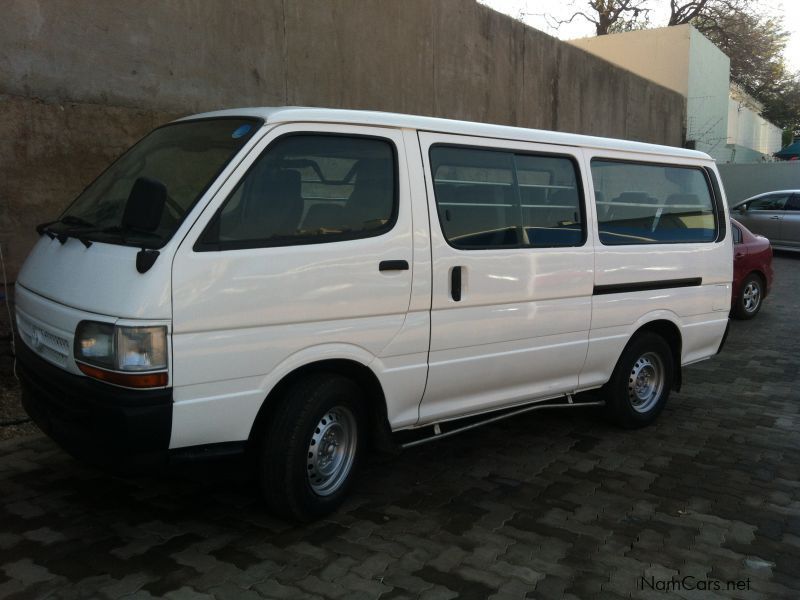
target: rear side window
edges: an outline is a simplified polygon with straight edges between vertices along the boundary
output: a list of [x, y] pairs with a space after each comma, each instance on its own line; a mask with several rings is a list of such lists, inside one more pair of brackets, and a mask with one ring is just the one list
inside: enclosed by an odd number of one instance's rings
[[600, 242], [605, 245], [621, 245], [690, 242], [711, 242], [716, 239], [717, 231], [714, 205], [707, 178], [703, 170], [698, 168], [592, 159], [591, 164], [598, 218]]
[[585, 240], [580, 189], [577, 184], [577, 169], [573, 160], [567, 157], [531, 155], [484, 149], [434, 145], [429, 152], [437, 210], [444, 235], [451, 245], [460, 249], [578, 246]]
[[392, 229], [397, 213], [396, 157], [393, 144], [384, 139], [316, 134], [293, 134], [277, 140], [258, 158], [226, 201], [202, 237], [198, 250], [320, 243], [375, 236]]

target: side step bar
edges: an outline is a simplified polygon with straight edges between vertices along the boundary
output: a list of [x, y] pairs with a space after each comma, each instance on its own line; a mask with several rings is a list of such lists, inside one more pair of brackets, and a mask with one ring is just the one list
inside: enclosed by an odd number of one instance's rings
[[492, 412], [488, 414], [470, 417], [465, 417], [457, 420], [429, 425], [415, 429], [396, 432], [393, 436], [401, 449], [413, 447], [444, 438], [491, 423], [533, 411], [546, 409], [557, 408], [591, 407], [604, 406], [605, 402], [601, 400], [593, 400], [576, 402], [571, 394], [550, 400], [541, 401], [531, 405]]

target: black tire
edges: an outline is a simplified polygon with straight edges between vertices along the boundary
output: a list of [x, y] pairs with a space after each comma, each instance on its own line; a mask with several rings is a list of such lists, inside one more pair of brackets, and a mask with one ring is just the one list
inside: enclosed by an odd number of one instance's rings
[[[351, 488], [365, 444], [365, 434], [362, 392], [356, 383], [340, 375], [329, 373], [314, 373], [293, 384], [278, 402], [264, 431], [259, 459], [259, 469], [264, 498], [271, 511], [285, 518], [305, 522], [319, 518], [334, 511], [341, 503]], [[325, 479], [326, 458], [331, 456], [331, 462], [337, 459], [340, 445], [334, 440], [338, 434], [341, 438], [342, 454], [349, 454], [350, 447], [353, 453], [349, 465], [341, 464], [341, 474]], [[356, 439], [345, 444], [345, 423], [349, 420], [347, 413], [353, 417], [349, 426]], [[327, 456], [324, 451], [332, 446], [336, 448]], [[332, 435], [330, 444], [326, 435]]]
[[668, 344], [661, 336], [651, 332], [644, 332], [637, 335], [629, 342], [619, 359], [610, 380], [604, 388], [606, 399], [606, 412], [611, 421], [624, 428], [631, 429], [646, 426], [653, 422], [664, 408], [668, 399], [673, 380], [674, 363], [672, 353]]
[[743, 282], [735, 304], [733, 314], [735, 318], [742, 320], [748, 320], [754, 318], [760, 310], [763, 302], [764, 292], [763, 282], [760, 276], [754, 273], [750, 273]]

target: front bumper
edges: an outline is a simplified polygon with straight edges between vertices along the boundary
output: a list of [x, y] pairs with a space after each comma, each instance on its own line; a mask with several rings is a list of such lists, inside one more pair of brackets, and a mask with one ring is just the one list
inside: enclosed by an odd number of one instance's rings
[[128, 390], [69, 373], [40, 358], [19, 339], [16, 344], [17, 356], [17, 370], [22, 386], [22, 404], [32, 420], [49, 436], [71, 454], [85, 461], [111, 467], [123, 467], [166, 462], [171, 434], [173, 401], [171, 388], [154, 390]]

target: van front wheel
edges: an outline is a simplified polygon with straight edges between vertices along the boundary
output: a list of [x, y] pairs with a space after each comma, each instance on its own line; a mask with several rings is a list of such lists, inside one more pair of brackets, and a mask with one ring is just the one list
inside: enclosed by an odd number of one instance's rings
[[644, 332], [633, 339], [624, 350], [606, 387], [606, 410], [612, 421], [625, 428], [636, 428], [645, 426], [653, 422], [663, 409], [668, 399], [673, 378], [673, 359], [669, 346], [662, 337], [650, 332]]
[[308, 521], [325, 515], [338, 508], [351, 486], [363, 445], [363, 417], [361, 391], [352, 380], [336, 375], [319, 373], [311, 375], [293, 385], [281, 399], [264, 434], [260, 466], [262, 487], [266, 501], [272, 511], [290, 520]]

